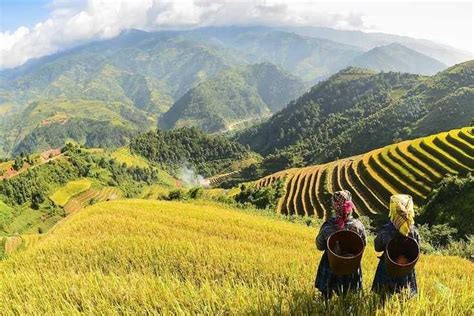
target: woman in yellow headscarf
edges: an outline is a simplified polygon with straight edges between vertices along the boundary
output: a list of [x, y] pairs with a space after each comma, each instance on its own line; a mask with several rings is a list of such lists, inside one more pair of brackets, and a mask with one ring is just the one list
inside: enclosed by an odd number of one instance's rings
[[[408, 195], [398, 194], [391, 197], [390, 201], [389, 214], [390, 222], [384, 225], [378, 233], [374, 242], [375, 250], [378, 252], [385, 251], [386, 246], [390, 240], [400, 235], [410, 237], [414, 239], [419, 243], [419, 235], [417, 230], [414, 225], [414, 207], [412, 197]], [[372, 287], [372, 291], [380, 293], [390, 293], [399, 292], [407, 288], [412, 295], [416, 295], [417, 291], [416, 275], [414, 268], [408, 275], [401, 277], [393, 277], [388, 274], [386, 270], [384, 260], [385, 252], [378, 264]]]

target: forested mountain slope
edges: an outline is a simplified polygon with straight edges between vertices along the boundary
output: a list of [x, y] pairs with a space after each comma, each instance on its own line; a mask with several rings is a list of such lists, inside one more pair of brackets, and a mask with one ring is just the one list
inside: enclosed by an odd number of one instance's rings
[[[49, 133], [44, 127], [43, 120], [48, 124], [57, 124], [53, 128], [61, 134], [69, 133], [60, 124], [72, 119], [79, 120], [83, 119], [82, 110], [95, 106], [98, 113], [109, 113], [106, 117], [92, 113], [86, 118], [98, 121], [114, 121], [113, 129], [117, 125], [126, 126], [125, 136], [156, 124], [149, 120], [155, 120], [191, 88], [231, 67], [262, 61], [282, 62], [285, 69], [293, 73], [297, 72], [297, 64], [305, 63], [304, 58], [317, 56], [320, 47], [316, 40], [309, 40], [293, 34], [262, 29], [256, 32], [248, 28], [240, 28], [236, 35], [246, 37], [245, 43], [255, 46], [255, 53], [242, 52], [249, 47], [236, 47], [221, 38], [207, 35], [204, 30], [147, 32], [130, 30], [113, 39], [91, 43], [50, 56], [31, 61], [18, 68], [2, 71], [0, 75], [0, 115], [1, 155], [8, 155], [16, 146], [15, 153], [22, 149], [42, 150], [48, 144], [40, 140], [35, 145], [35, 140]], [[286, 96], [281, 96], [281, 89], [271, 90], [276, 86], [264, 85], [268, 80], [259, 80], [258, 93], [270, 107], [278, 108], [301, 92], [300, 87]], [[325, 60], [318, 57], [316, 65], [301, 68], [311, 81], [322, 75], [327, 75], [327, 69]], [[32, 104], [44, 104], [48, 110], [40, 115], [41, 120], [29, 119]], [[333, 43], [325, 49], [327, 55], [337, 55], [337, 51], [355, 51], [351, 47], [341, 44]], [[291, 45], [298, 51], [297, 47], [304, 46], [304, 56], [287, 54], [288, 44], [279, 47], [287, 38], [292, 38]], [[212, 112], [210, 125], [221, 126], [220, 113]], [[267, 35], [275, 46], [258, 41]], [[260, 109], [250, 106], [249, 113], [265, 113]], [[273, 58], [268, 52], [287, 57]], [[241, 116], [239, 108], [230, 110]], [[35, 129], [40, 129], [34, 133], [42, 135], [28, 135]], [[18, 144], [24, 139], [28, 145]], [[246, 82], [259, 79], [259, 75], [255, 73], [256, 78]], [[82, 136], [72, 140], [80, 141]], [[279, 93], [274, 101], [275, 92]], [[252, 33], [248, 37], [243, 33]], [[288, 81], [290, 87], [294, 84]]]
[[55, 100], [43, 100], [31, 102], [24, 110], [8, 117], [3, 123], [0, 129], [4, 132], [3, 141], [9, 141], [13, 147], [12, 154], [31, 153], [52, 148], [62, 147], [66, 141], [74, 141], [92, 147], [103, 146], [114, 147], [123, 146], [132, 135], [156, 126], [156, 119], [148, 113], [137, 108], [120, 102], [106, 103], [99, 101], [57, 99]]
[[[35, 120], [25, 120], [29, 115], [29, 107], [35, 102], [48, 104], [52, 111], [67, 117], [83, 118], [82, 112], [94, 105], [96, 110], [86, 118], [98, 121], [108, 120], [120, 125], [127, 125], [127, 133], [156, 125], [157, 116], [168, 109], [172, 103], [197, 82], [213, 76], [231, 65], [241, 63], [236, 55], [230, 55], [224, 49], [182, 37], [179, 32], [164, 32], [150, 33], [132, 30], [125, 32], [115, 39], [92, 43], [58, 54], [33, 61], [19, 68], [2, 72], [1, 97], [0, 114], [5, 122], [0, 129], [3, 151], [7, 153], [33, 129], [43, 127]], [[42, 118], [53, 122], [56, 116], [54, 112], [51, 116]], [[58, 109], [57, 104], [70, 104]], [[106, 117], [95, 114], [109, 112]], [[142, 116], [136, 121], [137, 116]]]
[[230, 125], [237, 122], [261, 118], [282, 109], [287, 103], [301, 95], [304, 91], [304, 86], [301, 81], [272, 64], [267, 63], [231, 68], [220, 73], [216, 77], [202, 82], [190, 90], [173, 105], [170, 110], [163, 115], [159, 122], [159, 127], [167, 129], [185, 126], [197, 126], [207, 132], [214, 132], [228, 130]]
[[[286, 156], [288, 161], [300, 161], [300, 164], [318, 163], [365, 152], [409, 137], [420, 136], [470, 124], [474, 108], [472, 87], [474, 83], [474, 62], [470, 61], [450, 68], [431, 77], [394, 73], [374, 73], [366, 70], [351, 68], [342, 71], [325, 81], [315, 86], [307, 93], [274, 116], [268, 121], [248, 130], [237, 137], [238, 141], [263, 154], [275, 154], [280, 157]], [[275, 170], [282, 169], [280, 164]]]
[[223, 49], [184, 37], [178, 32], [159, 32], [151, 33], [132, 30], [123, 33], [114, 39], [92, 43], [58, 54], [35, 61], [19, 68], [7, 71], [4, 75], [9, 80], [4, 84], [8, 92], [14, 91], [16, 95], [6, 95], [16, 101], [26, 101], [39, 97], [49, 99], [60, 97], [72, 99], [100, 100], [106, 102], [120, 101], [151, 112], [161, 112], [167, 109], [174, 99], [184, 94], [197, 80], [214, 75], [228, 66], [237, 63], [236, 56], [227, 54]]
[[351, 59], [365, 52], [357, 47], [336, 42], [330, 40], [311, 37], [306, 37], [293, 33], [285, 32], [266, 27], [212, 27], [200, 29], [192, 32], [192, 34], [212, 43], [218, 43], [236, 51], [252, 63], [269, 62], [276, 64], [308, 83], [313, 83], [326, 77], [346, 66]]

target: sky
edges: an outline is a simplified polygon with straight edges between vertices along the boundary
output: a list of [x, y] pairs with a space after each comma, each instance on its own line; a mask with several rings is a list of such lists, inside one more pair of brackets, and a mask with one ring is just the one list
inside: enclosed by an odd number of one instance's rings
[[259, 25], [322, 26], [342, 29], [389, 33], [427, 39], [452, 46], [474, 54], [473, 41], [473, 1], [450, 2], [428, 1], [387, 1], [381, 0], [370, 2], [353, 1], [265, 0], [252, 1], [248, 0], [165, 0], [0, 0], [0, 68], [11, 68], [22, 64], [31, 58], [41, 57], [92, 40], [111, 38], [118, 35], [123, 29], [136, 28], [146, 30], [157, 30], [167, 28], [188, 28], [213, 25]]

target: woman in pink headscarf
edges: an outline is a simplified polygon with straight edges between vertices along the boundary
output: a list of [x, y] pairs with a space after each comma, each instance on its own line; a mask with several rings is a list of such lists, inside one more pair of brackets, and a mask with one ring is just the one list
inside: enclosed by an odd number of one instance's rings
[[325, 251], [320, 262], [315, 282], [315, 287], [322, 293], [325, 298], [330, 298], [333, 293], [340, 294], [346, 294], [349, 290], [358, 291], [362, 289], [362, 272], [360, 266], [354, 274], [343, 276], [338, 276], [334, 274], [329, 265], [327, 250], [327, 239], [336, 231], [345, 229], [353, 231], [360, 235], [365, 245], [366, 241], [366, 235], [364, 225], [352, 216], [353, 206], [351, 193], [346, 190], [335, 192], [332, 199], [332, 204], [334, 211], [334, 216], [324, 222], [316, 238], [316, 246], [318, 250]]

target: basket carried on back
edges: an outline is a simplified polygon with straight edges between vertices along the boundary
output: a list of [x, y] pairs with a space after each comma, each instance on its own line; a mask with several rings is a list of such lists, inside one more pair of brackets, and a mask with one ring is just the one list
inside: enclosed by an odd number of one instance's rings
[[364, 243], [361, 237], [355, 232], [348, 230], [341, 230], [332, 234], [327, 240], [328, 258], [331, 270], [337, 275], [346, 275], [354, 273], [359, 268], [364, 248]]
[[389, 275], [393, 277], [401, 277], [406, 275], [410, 273], [414, 268], [418, 260], [420, 251], [419, 245], [417, 241], [412, 238], [403, 236], [399, 236], [394, 238], [387, 244], [385, 254], [385, 261], [386, 269]]

